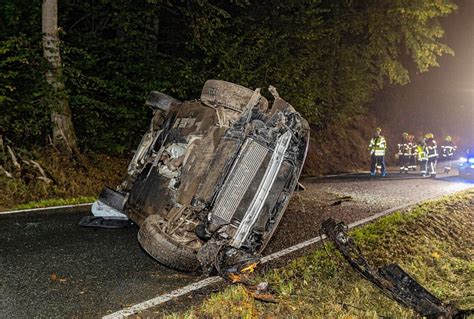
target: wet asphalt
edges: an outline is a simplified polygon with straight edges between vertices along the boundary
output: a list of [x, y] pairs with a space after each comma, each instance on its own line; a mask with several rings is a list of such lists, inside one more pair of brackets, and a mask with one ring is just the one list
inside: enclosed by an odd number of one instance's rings
[[[43, 214], [27, 214], [0, 215], [0, 318], [96, 318], [157, 296], [200, 279], [199, 275], [179, 273], [162, 266], [149, 257], [140, 247], [136, 239], [137, 228], [112, 230], [102, 229], [82, 228], [76, 225], [84, 214], [65, 213]], [[474, 187], [474, 180], [468, 180], [453, 176], [441, 176], [435, 179], [423, 178], [413, 175], [406, 176], [394, 173], [384, 178], [373, 178], [364, 174], [328, 178], [302, 179], [307, 189], [290, 207], [266, 252], [272, 252], [291, 245], [304, 239], [316, 236], [315, 226], [322, 217], [338, 215], [347, 222], [371, 215], [382, 210], [455, 192]], [[300, 205], [304, 205], [306, 214], [314, 212], [315, 218], [311, 224], [306, 220], [293, 218]], [[292, 236], [297, 228], [299, 236]]]
[[155, 262], [140, 248], [136, 238], [137, 229], [96, 229], [79, 227], [77, 224], [83, 214], [57, 213], [59, 214], [41, 214], [0, 216], [0, 318], [87, 318], [98, 317], [165, 292], [196, 279], [196, 275], [183, 274], [169, 269]]

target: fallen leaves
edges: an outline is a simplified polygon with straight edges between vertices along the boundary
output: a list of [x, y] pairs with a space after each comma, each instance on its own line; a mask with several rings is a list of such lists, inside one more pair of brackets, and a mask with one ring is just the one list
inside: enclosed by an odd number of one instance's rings
[[432, 252], [431, 254], [431, 258], [432, 257], [437, 260], [441, 259], [440, 258], [440, 254], [436, 252]]
[[261, 282], [257, 285], [253, 286], [246, 286], [245, 288], [247, 293], [251, 296], [256, 300], [263, 302], [274, 303], [278, 303], [278, 299], [276, 298], [271, 290], [268, 282]]
[[232, 283], [240, 283], [242, 281], [242, 277], [239, 275], [234, 273], [230, 273], [227, 275], [227, 279]]
[[67, 282], [67, 280], [65, 276], [60, 276], [54, 272], [50, 274], [50, 280], [53, 282], [58, 282], [63, 283]]

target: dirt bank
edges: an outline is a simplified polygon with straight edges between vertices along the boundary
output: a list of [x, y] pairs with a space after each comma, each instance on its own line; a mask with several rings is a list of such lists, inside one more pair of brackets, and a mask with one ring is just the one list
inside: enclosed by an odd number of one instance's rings
[[[83, 154], [80, 158], [76, 157], [72, 158], [60, 154], [52, 149], [47, 148], [40, 150], [34, 150], [26, 155], [16, 154], [21, 167], [16, 170], [11, 170], [13, 178], [9, 178], [3, 175], [0, 176], [0, 211], [16, 207], [17, 205], [36, 201], [62, 198], [62, 199], [82, 197], [96, 197], [104, 185], [115, 185], [120, 182], [126, 171], [128, 159], [100, 154], [88, 153]], [[49, 180], [48, 182], [38, 178], [38, 172], [25, 165], [22, 161], [31, 159], [40, 164]]]
[[378, 126], [375, 118], [369, 115], [359, 115], [351, 118], [344, 122], [339, 122], [331, 124], [323, 129], [312, 128], [311, 135], [311, 139], [306, 162], [303, 172], [304, 175], [309, 175], [316, 176], [320, 175], [354, 171], [361, 170], [368, 170], [370, 163], [370, 156], [367, 148], [374, 130]]

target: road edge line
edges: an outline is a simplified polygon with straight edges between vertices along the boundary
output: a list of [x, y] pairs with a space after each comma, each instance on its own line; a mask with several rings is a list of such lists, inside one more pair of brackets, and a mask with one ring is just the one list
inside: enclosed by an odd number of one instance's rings
[[87, 211], [91, 209], [92, 203], [83, 203], [81, 204], [76, 204], [56, 206], [46, 207], [35, 208], [31, 209], [19, 210], [4, 211], [0, 212], [0, 216], [5, 215], [25, 213], [25, 214], [30, 213], [50, 213], [63, 210], [65, 212], [78, 212]]

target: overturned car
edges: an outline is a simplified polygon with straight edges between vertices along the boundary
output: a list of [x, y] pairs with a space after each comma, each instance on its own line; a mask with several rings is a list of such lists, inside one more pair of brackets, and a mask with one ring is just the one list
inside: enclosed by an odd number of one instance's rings
[[208, 79], [203, 88], [200, 100], [181, 102], [160, 92], [150, 92], [146, 104], [155, 110], [149, 130], [145, 133], [137, 150], [129, 165], [125, 181], [114, 190], [105, 187], [92, 209], [94, 217], [88, 217], [80, 223], [85, 226], [113, 226], [115, 222], [131, 220], [139, 226], [138, 240], [145, 251], [162, 264], [183, 271], [194, 271], [200, 268], [207, 271], [241, 263], [258, 255], [266, 246], [276, 229], [297, 184], [307, 152], [309, 137], [309, 125], [289, 103], [280, 98], [275, 88], [270, 86], [269, 90], [274, 99], [270, 107], [267, 99], [260, 94], [260, 89], [253, 90], [228, 82]]

